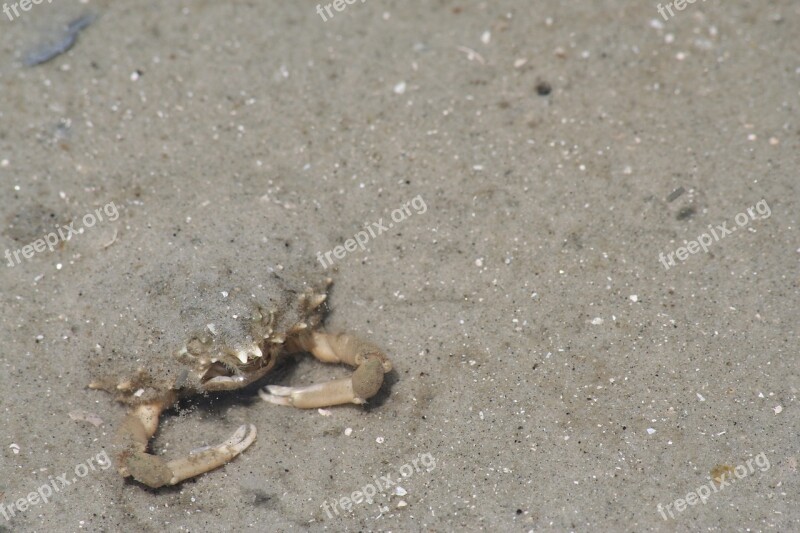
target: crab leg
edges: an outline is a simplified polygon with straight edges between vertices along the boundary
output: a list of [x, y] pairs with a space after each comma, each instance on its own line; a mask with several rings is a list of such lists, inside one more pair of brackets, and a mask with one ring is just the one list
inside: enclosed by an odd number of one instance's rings
[[259, 391], [259, 395], [266, 401], [280, 405], [286, 405], [302, 408], [316, 408], [349, 403], [362, 404], [377, 393], [383, 383], [384, 375], [392, 369], [391, 363], [381, 350], [374, 345], [347, 334], [331, 334], [320, 331], [301, 334], [288, 343], [288, 351], [307, 351], [320, 361], [328, 363], [344, 363], [357, 368], [351, 377], [330, 382], [302, 387], [290, 387], [271, 385], [266, 387], [267, 391]]
[[117, 443], [121, 450], [117, 457], [120, 475], [131, 477], [144, 484], [153, 488], [158, 488], [165, 485], [174, 485], [184, 480], [212, 470], [229, 462], [249, 446], [256, 439], [256, 428], [252, 425], [243, 425], [226, 441], [221, 444], [183, 458], [167, 462], [160, 457], [147, 453], [147, 444], [157, 429], [160, 413], [173, 401], [144, 404], [136, 407], [127, 415], [117, 435]]

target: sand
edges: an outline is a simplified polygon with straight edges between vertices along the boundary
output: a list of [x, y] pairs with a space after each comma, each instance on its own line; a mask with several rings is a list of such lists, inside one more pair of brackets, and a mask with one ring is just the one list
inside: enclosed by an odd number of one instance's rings
[[[597, 2], [368, 2], [350, 3], [323, 21], [313, 2], [42, 2], [12, 20], [0, 12], [0, 253], [9, 251], [0, 270], [0, 391], [0, 531], [790, 531], [799, 529], [797, 304], [800, 300], [798, 217], [798, 101], [800, 6], [787, 0], [762, 4], [695, 2], [663, 18], [655, 3]], [[395, 365], [382, 390], [368, 405], [301, 411], [262, 402], [257, 391], [266, 384], [304, 385], [347, 376], [350, 370], [302, 357], [248, 389], [186, 400], [164, 418], [152, 450], [169, 459], [224, 440], [243, 423], [258, 427], [258, 440], [230, 465], [174, 487], [152, 490], [122, 478], [111, 463], [111, 441], [126, 409], [108, 394], [88, 387], [95, 353], [78, 340], [92, 337], [92, 301], [137, 300], [125, 283], [137, 265], [157, 271], [170, 291], [187, 265], [164, 261], [172, 247], [189, 247], [211, 234], [232, 234], [209, 252], [208, 259], [268, 277], [275, 261], [240, 245], [260, 236], [293, 250], [283, 266], [334, 278], [326, 328], [358, 334], [384, 347]], [[23, 64], [31, 53], [64, 45], [65, 26], [87, 14], [97, 15], [67, 52], [35, 67]], [[142, 323], [119, 321], [120, 338], [134, 339], [126, 349], [148, 354]], [[104, 279], [90, 295], [75, 289], [95, 277]], [[159, 308], [170, 336], [181, 322]], [[265, 228], [251, 222], [262, 209]]]

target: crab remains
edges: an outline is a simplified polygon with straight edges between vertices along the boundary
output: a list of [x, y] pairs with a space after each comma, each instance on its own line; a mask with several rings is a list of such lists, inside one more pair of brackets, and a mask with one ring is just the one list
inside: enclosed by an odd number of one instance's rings
[[[377, 393], [392, 365], [379, 347], [346, 333], [328, 333], [321, 328], [330, 281], [317, 275], [312, 252], [290, 247], [287, 239], [267, 238], [261, 233], [278, 222], [254, 210], [220, 202], [220, 217], [238, 208], [241, 225], [216, 225], [199, 235], [148, 231], [125, 233], [114, 246], [99, 252], [95, 262], [72, 285], [82, 321], [72, 332], [77, 349], [93, 352], [91, 388], [108, 391], [130, 408], [114, 440], [119, 473], [153, 488], [173, 485], [228, 463], [256, 440], [256, 427], [250, 424], [241, 425], [226, 442], [170, 461], [148, 452], [148, 443], [157, 430], [161, 414], [182, 398], [210, 392], [240, 389], [263, 377], [285, 356], [306, 351], [324, 363], [343, 363], [355, 369], [351, 377], [303, 387], [269, 385], [259, 394], [268, 403], [305, 409], [364, 403]], [[233, 249], [240, 253], [230, 258], [218, 251]]]

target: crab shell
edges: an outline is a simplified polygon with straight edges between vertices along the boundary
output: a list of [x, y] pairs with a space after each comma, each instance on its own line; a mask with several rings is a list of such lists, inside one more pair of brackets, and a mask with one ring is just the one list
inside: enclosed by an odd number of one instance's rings
[[311, 331], [319, 326], [326, 310], [326, 291], [332, 280], [325, 279], [324, 288], [308, 289], [299, 295], [294, 303], [266, 309], [252, 302], [225, 306], [228, 310], [245, 305], [251, 310], [245, 313], [232, 311], [231, 321], [220, 315], [217, 322], [209, 322], [201, 329], [187, 334], [185, 341], [165, 360], [155, 357], [148, 358], [148, 366], [139, 366], [136, 370], [108, 375], [93, 381], [89, 387], [105, 390], [114, 394], [118, 401], [131, 405], [157, 401], [173, 391], [182, 397], [213, 390], [230, 390], [243, 387], [267, 373], [273, 368], [293, 336]]
[[121, 401], [132, 406], [162, 400], [169, 395], [185, 396], [211, 390], [228, 390], [245, 386], [274, 366], [279, 355], [294, 336], [317, 328], [323, 319], [330, 278], [321, 274], [311, 243], [314, 239], [299, 228], [301, 221], [256, 201], [221, 197], [202, 212], [208, 222], [197, 226], [186, 226], [186, 212], [179, 209], [155, 213], [128, 212], [113, 245], [97, 249], [94, 256], [81, 258], [92, 266], [72, 270], [69, 286], [77, 303], [78, 325], [73, 327], [71, 341], [88, 356], [91, 386], [112, 392]]

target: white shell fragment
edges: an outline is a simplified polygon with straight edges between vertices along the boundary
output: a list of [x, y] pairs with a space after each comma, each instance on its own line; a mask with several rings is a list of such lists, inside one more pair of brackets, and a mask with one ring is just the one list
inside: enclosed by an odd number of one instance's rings
[[67, 414], [71, 420], [76, 421], [83, 421], [88, 422], [97, 427], [98, 427], [104, 424], [104, 422], [98, 415], [82, 410], [74, 410]]

